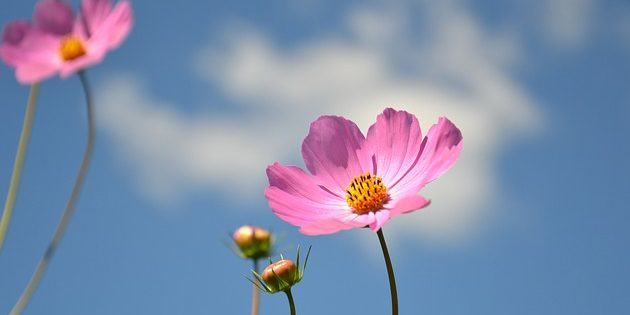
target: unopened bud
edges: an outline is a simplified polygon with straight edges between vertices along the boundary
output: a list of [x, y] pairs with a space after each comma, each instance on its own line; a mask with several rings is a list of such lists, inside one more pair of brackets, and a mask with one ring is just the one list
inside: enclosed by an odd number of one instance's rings
[[283, 291], [289, 288], [293, 285], [300, 280], [297, 267], [293, 261], [287, 259], [283, 259], [276, 262], [272, 263], [263, 270], [262, 277], [263, 280], [272, 291]]
[[304, 275], [305, 268], [309, 257], [311, 248], [310, 246], [302, 265], [301, 266], [300, 253], [300, 247], [298, 246], [295, 264], [292, 260], [286, 259], [281, 255], [281, 259], [275, 263], [269, 260], [270, 264], [263, 270], [262, 275], [258, 274], [255, 270], [251, 270], [255, 279], [248, 279], [261, 290], [271, 294], [283, 291], [286, 292], [294, 285], [300, 281]]
[[271, 248], [271, 232], [262, 228], [246, 225], [237, 229], [233, 234], [233, 240], [240, 250], [243, 257], [248, 258], [253, 258], [255, 259], [269, 256], [269, 252]]

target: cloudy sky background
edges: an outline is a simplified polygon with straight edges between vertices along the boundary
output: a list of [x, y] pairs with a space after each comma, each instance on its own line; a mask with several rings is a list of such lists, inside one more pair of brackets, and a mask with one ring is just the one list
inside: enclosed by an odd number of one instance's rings
[[[355, 230], [324, 237], [305, 237], [270, 213], [262, 194], [266, 183], [265, 166], [275, 161], [303, 166], [298, 150], [312, 120], [323, 114], [342, 115], [354, 121], [365, 131], [384, 107], [390, 106], [416, 113], [425, 131], [441, 116], [448, 116], [462, 131], [465, 143], [460, 160], [448, 174], [421, 191], [433, 204], [422, 211], [394, 219], [385, 228], [397, 272], [402, 313], [453, 314], [621, 314], [630, 310], [630, 303], [623, 299], [629, 282], [627, 245], [630, 238], [625, 200], [630, 193], [627, 137], [630, 133], [630, 5], [622, 1], [556, 0], [543, 2], [379, 1], [273, 1], [262, 6], [245, 2], [184, 1], [179, 3], [134, 0], [136, 25], [128, 41], [101, 65], [89, 71], [97, 96], [98, 143], [93, 164], [77, 212], [64, 241], [30, 308], [28, 314], [244, 314], [249, 306], [248, 264], [232, 256], [222, 243], [232, 229], [247, 223], [270, 227], [282, 235], [281, 249], [292, 255], [294, 244], [313, 245], [312, 265], [295, 293], [300, 314], [343, 313], [384, 314], [389, 310], [387, 279], [376, 237], [367, 230]], [[43, 252], [71, 187], [85, 139], [84, 107], [77, 78], [48, 80], [43, 86], [19, 201], [0, 265], [0, 313], [10, 308]], [[28, 89], [16, 84], [9, 68], [0, 67], [0, 111], [0, 191], [6, 191]], [[0, 22], [30, 15], [33, 2], [9, 0], [0, 14]], [[262, 314], [286, 312], [283, 296], [264, 296]]]

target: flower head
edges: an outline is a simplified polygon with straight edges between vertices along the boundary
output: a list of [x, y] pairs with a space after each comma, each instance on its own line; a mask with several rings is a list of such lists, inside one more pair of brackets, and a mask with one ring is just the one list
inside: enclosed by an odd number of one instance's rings
[[288, 290], [302, 279], [310, 254], [311, 248], [309, 247], [303, 266], [300, 266], [300, 249], [298, 245], [296, 260], [295, 264], [292, 260], [283, 258], [275, 262], [269, 260], [269, 265], [263, 270], [262, 275], [258, 274], [256, 271], [252, 271], [256, 280], [249, 280], [260, 289], [268, 293], [275, 293]]
[[119, 46], [130, 31], [132, 24], [132, 13], [130, 3], [124, 0], [113, 6], [110, 0], [83, 0], [80, 13], [76, 16], [70, 7], [61, 0], [42, 0], [36, 5], [32, 22], [26, 21], [15, 21], [10, 23], [5, 27], [0, 48], [0, 56], [6, 64], [16, 69], [16, 76], [19, 83], [28, 84], [43, 80], [57, 73], [63, 78], [103, 60], [107, 52]]
[[251, 259], [256, 259], [269, 256], [273, 241], [271, 234], [268, 230], [258, 227], [248, 225], [244, 225], [236, 230], [233, 234], [233, 240], [238, 250], [235, 250], [241, 257]]
[[287, 222], [300, 227], [302, 233], [311, 235], [328, 234], [356, 227], [368, 227], [376, 232], [395, 215], [415, 211], [428, 205], [429, 201], [417, 194], [420, 189], [446, 172], [457, 160], [463, 144], [461, 133], [453, 123], [442, 116], [423, 139], [417, 117], [407, 112], [387, 108], [378, 116], [365, 137], [353, 122], [338, 116], [321, 116], [311, 124], [309, 132], [302, 145], [302, 156], [310, 174], [298, 167], [282, 165], [276, 162], [267, 168], [269, 187], [264, 191], [273, 212]]

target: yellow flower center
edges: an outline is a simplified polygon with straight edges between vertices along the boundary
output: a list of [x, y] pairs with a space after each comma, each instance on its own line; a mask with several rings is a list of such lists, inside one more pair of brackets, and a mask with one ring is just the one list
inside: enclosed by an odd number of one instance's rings
[[59, 53], [61, 57], [64, 61], [70, 61], [78, 58], [86, 54], [86, 50], [84, 45], [82, 41], [78, 37], [70, 35], [66, 37], [61, 40], [61, 44], [59, 49]]
[[346, 190], [346, 200], [349, 206], [353, 208], [355, 214], [365, 214], [371, 212], [375, 212], [381, 209], [384, 203], [389, 200], [388, 190], [382, 182], [381, 178], [377, 176], [372, 176], [368, 171], [366, 173], [356, 177], [353, 180]]

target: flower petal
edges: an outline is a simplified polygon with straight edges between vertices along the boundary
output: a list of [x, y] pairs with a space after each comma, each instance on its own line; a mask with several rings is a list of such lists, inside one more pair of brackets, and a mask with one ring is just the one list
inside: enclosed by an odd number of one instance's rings
[[61, 64], [60, 69], [60, 76], [63, 80], [75, 73], [92, 65], [99, 63], [104, 59], [105, 55], [105, 51], [90, 51], [85, 55], [80, 57], [74, 60], [65, 62]]
[[8, 23], [3, 30], [2, 39], [3, 45], [8, 45], [15, 46], [19, 45], [26, 35], [32, 28], [31, 22], [26, 20], [19, 20]]
[[31, 84], [42, 81], [55, 75], [58, 70], [57, 66], [51, 63], [43, 63], [31, 62], [29, 63], [23, 64], [16, 67], [16, 77], [17, 81], [21, 84]]
[[275, 163], [267, 168], [267, 174], [270, 186], [265, 191], [265, 195], [273, 212], [284, 220], [294, 225], [303, 226], [311, 224], [318, 221], [324, 221], [335, 218], [338, 218], [350, 212], [350, 210], [345, 201], [341, 197], [334, 195], [318, 186], [314, 178], [309, 175], [299, 168], [294, 166], [285, 166], [278, 163]]
[[60, 36], [68, 34], [72, 31], [74, 20], [74, 14], [70, 6], [63, 1], [59, 0], [43, 0], [38, 2], [35, 8], [34, 17], [34, 22], [36, 27], [48, 33]]
[[369, 128], [366, 141], [374, 148], [377, 173], [383, 180], [386, 185], [391, 185], [400, 179], [411, 167], [416, 161], [420, 151], [422, 140], [422, 136], [419, 122], [415, 116], [405, 111], [397, 111], [391, 108], [387, 108], [377, 117], [377, 121]]
[[0, 55], [5, 62], [16, 69], [16, 76], [18, 81], [23, 84], [30, 84], [47, 78], [53, 75], [58, 71], [61, 62], [57, 50], [59, 43], [59, 38], [40, 30], [34, 29], [28, 33], [18, 46], [4, 45], [0, 48]]
[[[80, 37], [84, 37], [90, 34], [87, 40], [86, 46], [87, 54], [81, 57], [64, 64], [60, 72], [60, 77], [65, 78], [80, 70], [101, 62], [105, 57], [107, 52], [121, 44], [128, 34], [132, 26], [132, 13], [130, 4], [126, 1], [120, 1], [112, 10], [109, 0], [105, 1], [97, 0], [89, 0], [89, 5], [85, 6], [82, 12], [86, 12], [92, 18], [82, 17], [88, 22], [84, 22], [75, 24], [74, 35]], [[93, 27], [89, 33], [85, 28], [87, 23]]]
[[381, 229], [381, 227], [387, 223], [391, 217], [390, 212], [390, 211], [386, 209], [382, 209], [374, 213], [374, 221], [369, 225], [370, 229], [376, 232]]
[[362, 227], [366, 227], [369, 223], [374, 220], [373, 215], [371, 219], [367, 219], [368, 215], [358, 215], [351, 212], [345, 212], [347, 213], [342, 213], [333, 218], [325, 220], [318, 221], [302, 226], [300, 230], [301, 233], [309, 235], [317, 235], [330, 234], [353, 228]]
[[4, 44], [0, 46], [0, 58], [9, 66], [15, 68], [24, 58], [22, 50], [18, 47], [12, 45]]
[[343, 195], [346, 188], [354, 177], [368, 171], [372, 171], [372, 165], [371, 156], [363, 149], [365, 138], [356, 125], [352, 122], [342, 117], [336, 116], [321, 116], [311, 124], [309, 132], [302, 145], [302, 156], [309, 171], [315, 176], [321, 179], [326, 187], [337, 194]]
[[96, 29], [98, 29], [111, 12], [111, 4], [110, 0], [83, 0], [81, 4], [81, 16], [80, 18], [85, 31], [88, 36], [92, 34]]
[[354, 228], [355, 226], [344, 223], [336, 219], [329, 219], [327, 220], [319, 221], [309, 224], [302, 226], [299, 231], [306, 235], [319, 235], [330, 234], [349, 229]]
[[[96, 15], [99, 23], [92, 23], [90, 35], [90, 48], [100, 50], [110, 50], [118, 47], [130, 32], [133, 22], [131, 5], [126, 1], [119, 1], [116, 5], [106, 16], [102, 17], [100, 11]], [[84, 19], [89, 20], [87, 16]]]
[[133, 25], [133, 14], [130, 3], [127, 1], [120, 1], [115, 7], [108, 19], [112, 21], [107, 21], [103, 27], [110, 34], [108, 44], [108, 48], [111, 49], [117, 48], [128, 35]]
[[416, 194], [423, 186], [439, 177], [452, 167], [459, 156], [462, 148], [463, 140], [460, 130], [447, 118], [440, 117], [437, 124], [432, 126], [423, 141], [421, 150], [417, 162], [396, 182], [390, 188], [390, 194], [392, 198], [396, 198], [410, 194]]
[[399, 214], [411, 212], [418, 210], [427, 206], [430, 204], [430, 201], [417, 194], [408, 195], [403, 197], [399, 199], [392, 205], [391, 212], [391, 216], [393, 217]]

